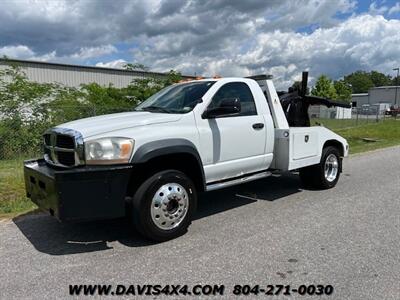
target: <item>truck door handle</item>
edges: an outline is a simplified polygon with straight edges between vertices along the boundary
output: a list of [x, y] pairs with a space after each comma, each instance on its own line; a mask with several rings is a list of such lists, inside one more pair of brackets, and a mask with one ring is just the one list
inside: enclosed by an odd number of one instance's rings
[[251, 126], [255, 129], [260, 129], [264, 128], [264, 124], [262, 123], [256, 123]]

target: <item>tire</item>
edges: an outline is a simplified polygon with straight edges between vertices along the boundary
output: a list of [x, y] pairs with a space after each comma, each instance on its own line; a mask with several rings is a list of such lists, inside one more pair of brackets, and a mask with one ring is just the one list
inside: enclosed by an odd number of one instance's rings
[[181, 172], [176, 170], [164, 170], [153, 175], [143, 182], [137, 190], [132, 200], [132, 220], [135, 227], [140, 234], [146, 238], [154, 241], [161, 242], [173, 239], [186, 233], [188, 227], [191, 223], [193, 215], [197, 207], [197, 193], [194, 185], [191, 179]]
[[[299, 173], [301, 181], [304, 187], [308, 188], [317, 189], [329, 189], [334, 187], [337, 183], [339, 179], [342, 167], [342, 163], [339, 151], [336, 147], [328, 146], [323, 149], [320, 163], [319, 164], [303, 168], [301, 168]], [[327, 163], [327, 171], [325, 168]]]

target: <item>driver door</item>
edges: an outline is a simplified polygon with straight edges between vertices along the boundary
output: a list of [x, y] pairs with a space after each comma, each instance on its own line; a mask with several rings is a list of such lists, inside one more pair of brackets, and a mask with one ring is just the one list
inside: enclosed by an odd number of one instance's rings
[[233, 115], [224, 115], [207, 118], [196, 116], [196, 122], [199, 130], [200, 144], [204, 166], [205, 175], [207, 183], [238, 177], [250, 173], [263, 170], [265, 169], [265, 149], [266, 135], [264, 118], [257, 113], [256, 105], [251, 91], [246, 82], [231, 82], [222, 86], [214, 95], [211, 101], [206, 109], [217, 108], [223, 99], [234, 98], [240, 99], [241, 109], [240, 113]]

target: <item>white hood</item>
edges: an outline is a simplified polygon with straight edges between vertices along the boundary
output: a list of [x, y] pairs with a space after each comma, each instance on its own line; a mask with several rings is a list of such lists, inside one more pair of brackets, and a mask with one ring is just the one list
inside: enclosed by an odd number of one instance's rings
[[66, 128], [75, 130], [81, 133], [84, 138], [90, 137], [95, 135], [133, 127], [179, 121], [183, 115], [177, 114], [158, 113], [146, 112], [126, 112], [124, 113], [118, 113], [82, 119], [62, 124], [57, 126], [59, 128]]

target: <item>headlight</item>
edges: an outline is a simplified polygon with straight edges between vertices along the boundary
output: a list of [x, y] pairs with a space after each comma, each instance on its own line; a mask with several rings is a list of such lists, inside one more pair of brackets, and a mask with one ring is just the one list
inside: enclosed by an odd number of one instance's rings
[[132, 139], [117, 137], [110, 137], [108, 138], [103, 138], [92, 140], [85, 142], [85, 151], [86, 163], [91, 165], [102, 164], [113, 164], [128, 163], [132, 153], [134, 146], [134, 140]]

